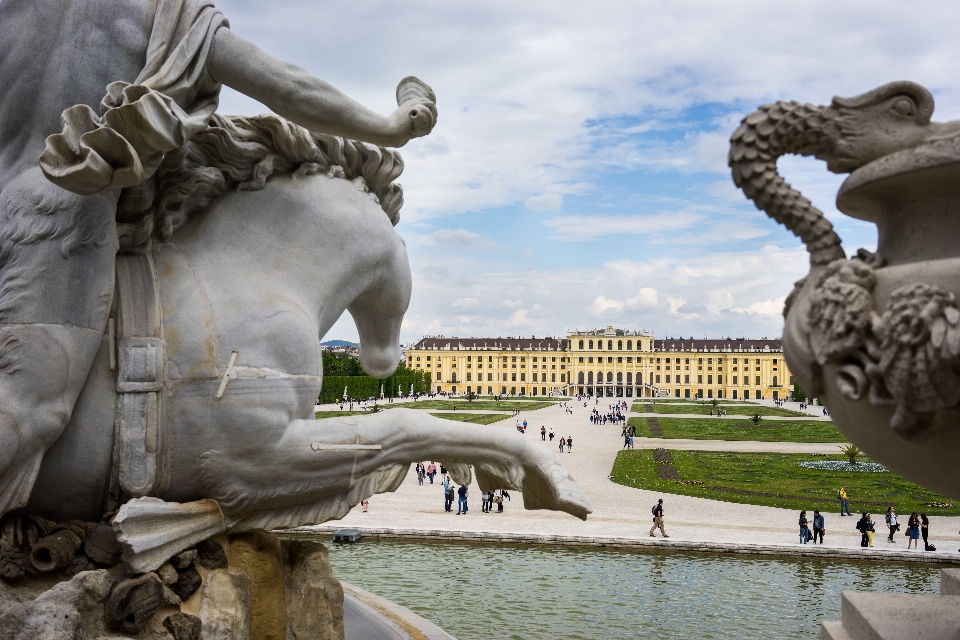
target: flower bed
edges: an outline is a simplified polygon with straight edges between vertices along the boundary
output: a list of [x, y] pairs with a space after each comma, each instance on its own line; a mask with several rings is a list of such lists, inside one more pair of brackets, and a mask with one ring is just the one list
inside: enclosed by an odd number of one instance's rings
[[877, 473], [888, 472], [887, 468], [880, 464], [871, 462], [861, 462], [854, 464], [845, 461], [830, 460], [824, 461], [800, 462], [799, 466], [803, 468], [830, 471], [858, 472], [863, 473]]

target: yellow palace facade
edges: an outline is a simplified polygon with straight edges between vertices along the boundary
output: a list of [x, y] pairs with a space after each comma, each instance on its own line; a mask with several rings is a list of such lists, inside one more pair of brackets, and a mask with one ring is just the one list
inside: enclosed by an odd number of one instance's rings
[[434, 390], [438, 392], [521, 395], [531, 396], [575, 394], [615, 398], [650, 397], [744, 399], [788, 399], [794, 390], [793, 379], [783, 357], [781, 339], [722, 339], [718, 340], [658, 339], [650, 332], [608, 328], [569, 332], [566, 338], [425, 338], [406, 350], [407, 368], [429, 371], [432, 376]]

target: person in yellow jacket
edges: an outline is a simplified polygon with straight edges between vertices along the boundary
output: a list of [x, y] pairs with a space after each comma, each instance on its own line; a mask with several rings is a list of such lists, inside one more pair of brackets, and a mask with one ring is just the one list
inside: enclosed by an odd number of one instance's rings
[[853, 515], [849, 512], [848, 501], [848, 497], [845, 485], [839, 489], [838, 496], [840, 504], [840, 515], [842, 516], [849, 515]]

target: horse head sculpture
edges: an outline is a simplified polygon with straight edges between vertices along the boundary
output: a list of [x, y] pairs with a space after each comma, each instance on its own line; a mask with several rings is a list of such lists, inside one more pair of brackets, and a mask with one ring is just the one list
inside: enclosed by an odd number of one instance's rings
[[[746, 117], [732, 136], [729, 161], [734, 181], [755, 204], [802, 239], [810, 254], [811, 270], [788, 297], [785, 308], [784, 353], [802, 389], [824, 401], [841, 430], [872, 457], [905, 476], [948, 495], [960, 498], [960, 475], [952, 461], [960, 447], [960, 311], [956, 303], [960, 265], [960, 122], [932, 123], [934, 100], [929, 90], [910, 82], [893, 82], [854, 98], [835, 98], [828, 107], [786, 101], [764, 106]], [[836, 206], [847, 214], [877, 224], [878, 251], [859, 250], [854, 258], [847, 260], [839, 238], [824, 215], [777, 173], [776, 160], [784, 153], [813, 156], [826, 161], [829, 171], [851, 174], [840, 189]]]

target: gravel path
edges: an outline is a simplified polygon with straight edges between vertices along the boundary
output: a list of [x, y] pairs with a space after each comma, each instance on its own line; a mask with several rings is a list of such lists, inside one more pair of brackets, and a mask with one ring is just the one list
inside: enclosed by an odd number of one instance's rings
[[[592, 501], [594, 511], [585, 522], [563, 513], [524, 510], [522, 495], [515, 491], [503, 514], [481, 512], [480, 490], [474, 481], [470, 488], [468, 514], [444, 513], [442, 487], [438, 477], [437, 484], [418, 486], [412, 466], [406, 481], [395, 493], [372, 496], [368, 514], [355, 507], [339, 524], [345, 527], [362, 525], [385, 528], [600, 537], [647, 539], [652, 520], [651, 508], [658, 498], [664, 498], [665, 528], [673, 540], [768, 545], [798, 544], [797, 512], [778, 508], [740, 504], [639, 490], [614, 483], [608, 477], [616, 456], [623, 444], [620, 428], [612, 425], [591, 425], [588, 420], [590, 407], [572, 402], [573, 415], [556, 406], [534, 411], [522, 411], [518, 418], [529, 422], [527, 438], [557, 455]], [[836, 453], [838, 444], [738, 442], [635, 438], [635, 447], [701, 450], [798, 453]], [[859, 547], [860, 534], [854, 528], [857, 517], [841, 517], [835, 512], [826, 514], [826, 546]], [[931, 516], [931, 541], [942, 551], [956, 551], [960, 545], [960, 517]], [[891, 545], [878, 530], [874, 548], [905, 551], [906, 539], [901, 533]], [[560, 436], [574, 436], [574, 452], [560, 454], [557, 445]], [[539, 426], [552, 427], [558, 438], [553, 443], [540, 441]], [[514, 430], [512, 419], [491, 426]], [[852, 507], [856, 509], [856, 496], [851, 496]]]

